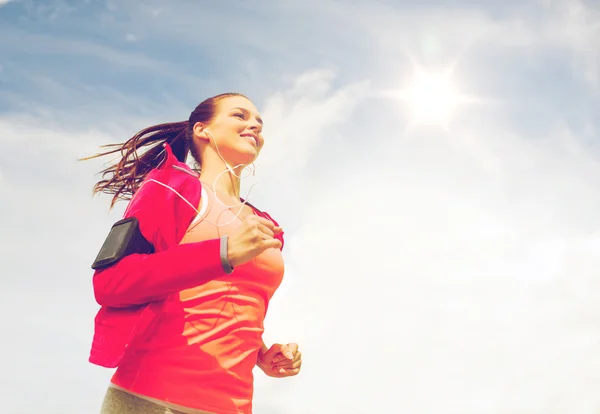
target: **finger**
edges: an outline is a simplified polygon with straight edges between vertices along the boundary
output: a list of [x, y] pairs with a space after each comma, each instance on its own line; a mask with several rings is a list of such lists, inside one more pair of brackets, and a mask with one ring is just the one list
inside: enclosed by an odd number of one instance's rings
[[279, 350], [281, 346], [281, 344], [273, 344], [265, 353], [263, 357], [264, 361], [269, 361], [269, 364], [272, 364], [274, 359], [279, 355]]
[[272, 230], [276, 227], [272, 221], [260, 216], [256, 215], [252, 215], [248, 217], [250, 218], [251, 217], [252, 219], [265, 226]]
[[288, 359], [292, 360], [294, 359], [294, 355], [298, 352], [298, 345], [295, 343], [289, 343], [281, 347], [281, 351]]
[[271, 239], [264, 239], [260, 247], [263, 251], [270, 248], [275, 248], [279, 249], [283, 246], [282, 245], [280, 240], [273, 238], [269, 238]]
[[276, 361], [275, 358], [271, 364], [272, 367], [280, 367], [291, 366], [296, 363], [301, 363], [302, 359], [302, 355], [299, 353], [295, 355], [293, 360], [285, 359], [280, 359]]
[[294, 354], [297, 350], [297, 344], [295, 347], [291, 346], [295, 344], [287, 344], [281, 346], [280, 351], [287, 359], [292, 360], [293, 360], [294, 356]]
[[273, 359], [271, 362], [273, 364], [279, 363], [280, 362], [285, 361], [289, 362], [289, 360], [287, 357], [280, 353], [278, 353]]
[[248, 217], [247, 222], [250, 218], [250, 221], [255, 220], [256, 222], [265, 226], [271, 230], [276, 234], [280, 233], [283, 229], [281, 227], [276, 225], [270, 220], [263, 217], [261, 217], [257, 215], [253, 215]]
[[274, 230], [260, 223], [258, 225], [258, 230], [262, 233], [270, 238], [271, 238], [275, 235]]
[[[290, 359], [281, 353], [274, 357], [271, 363], [273, 366], [278, 365], [282, 364], [280, 363], [288, 364], [290, 363]], [[297, 361], [302, 359], [302, 355], [300, 351], [299, 351], [294, 354], [292, 361]]]
[[286, 360], [287, 361], [295, 359], [301, 356], [301, 352], [297, 351], [297, 347], [290, 347], [288, 343], [287, 345], [281, 345], [278, 353], [273, 359], [273, 363], [282, 361]]
[[294, 343], [290, 343], [286, 345], [288, 350], [293, 354], [295, 354], [297, 353], [299, 348], [298, 344]]
[[286, 376], [284, 377], [291, 376], [297, 375], [300, 372], [300, 368], [299, 368], [288, 370], [282, 368], [278, 370], [278, 373], [282, 376]]
[[283, 361], [279, 363], [271, 365], [273, 369], [278, 369], [282, 368], [287, 369], [295, 369], [301, 367], [302, 363], [302, 362], [303, 361], [300, 359], [292, 361]]

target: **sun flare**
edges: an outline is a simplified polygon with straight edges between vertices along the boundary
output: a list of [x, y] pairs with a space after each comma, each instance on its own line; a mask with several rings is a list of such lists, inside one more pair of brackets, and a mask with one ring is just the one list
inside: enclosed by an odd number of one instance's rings
[[448, 75], [444, 74], [419, 73], [413, 80], [406, 93], [406, 99], [410, 105], [414, 120], [418, 123], [427, 123], [446, 124], [452, 112], [460, 101], [460, 96], [455, 89]]
[[451, 68], [440, 72], [433, 72], [427, 71], [415, 65], [412, 79], [406, 83], [404, 88], [400, 90], [392, 92], [393, 96], [399, 99], [405, 103], [411, 113], [411, 124], [419, 124], [438, 125], [448, 129], [448, 123], [460, 104], [473, 101], [459, 92], [453, 82]]

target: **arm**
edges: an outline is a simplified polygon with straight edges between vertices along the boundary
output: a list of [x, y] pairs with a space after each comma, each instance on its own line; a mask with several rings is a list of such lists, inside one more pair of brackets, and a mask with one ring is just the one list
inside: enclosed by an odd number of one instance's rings
[[133, 254], [124, 258], [109, 268], [98, 270], [94, 273], [93, 284], [96, 301], [102, 306], [117, 307], [125, 307], [162, 299], [172, 293], [197, 286], [203, 283], [226, 274], [221, 257], [221, 250], [222, 244], [220, 239], [213, 239], [201, 242], [178, 245], [164, 251], [152, 254]]
[[[194, 287], [232, 272], [232, 267], [246, 262], [270, 247], [281, 247], [281, 241], [264, 237], [260, 226], [274, 226], [270, 220], [256, 218], [247, 220], [235, 235], [237, 241], [230, 251], [227, 237], [199, 242], [179, 245], [151, 254], [133, 254], [122, 259], [110, 267], [95, 272], [93, 278], [94, 293], [96, 300], [101, 306], [116, 307], [128, 307], [162, 299], [173, 293]], [[157, 205], [156, 200], [167, 200], [162, 192], [165, 188], [161, 186], [145, 186], [132, 201], [125, 215], [137, 217], [140, 224], [140, 229], [145, 238], [155, 246], [160, 244], [161, 239], [159, 223], [181, 216], [184, 211], [189, 213], [189, 207], [180, 202], [178, 198], [167, 192], [166, 194], [180, 203], [182, 210], [173, 207], [168, 200]]]
[[154, 246], [160, 246], [157, 252], [150, 254], [130, 254], [108, 268], [96, 270], [93, 276], [93, 287], [96, 300], [101, 306], [116, 307], [128, 307], [163, 299], [172, 293], [196, 286], [231, 272], [231, 268], [223, 260], [223, 253], [227, 254], [227, 237], [188, 244], [179, 244], [182, 234], [177, 233], [178, 228], [187, 229], [187, 224], [192, 220], [194, 211], [187, 205], [190, 201], [177, 192], [186, 189], [188, 193], [200, 194], [201, 188], [200, 182], [169, 166], [177, 162], [167, 146], [168, 159], [161, 168], [153, 170], [140, 186], [126, 209], [124, 216], [138, 218], [141, 234]]

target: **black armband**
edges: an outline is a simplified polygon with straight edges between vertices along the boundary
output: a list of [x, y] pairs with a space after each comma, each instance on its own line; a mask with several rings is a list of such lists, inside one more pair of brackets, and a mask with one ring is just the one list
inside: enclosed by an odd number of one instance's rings
[[114, 224], [91, 267], [95, 270], [107, 267], [119, 261], [124, 257], [135, 253], [142, 254], [147, 254], [154, 253], [154, 247], [149, 241], [145, 239], [140, 230], [138, 221], [134, 216], [120, 220]]

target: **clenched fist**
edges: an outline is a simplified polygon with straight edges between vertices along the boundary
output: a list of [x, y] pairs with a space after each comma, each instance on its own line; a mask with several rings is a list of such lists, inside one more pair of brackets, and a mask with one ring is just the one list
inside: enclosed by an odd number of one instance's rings
[[281, 248], [281, 241], [273, 237], [282, 231], [281, 227], [276, 226], [269, 220], [256, 215], [249, 215], [235, 233], [229, 236], [227, 249], [228, 255], [228, 260], [233, 268], [249, 261], [269, 248]]
[[293, 376], [297, 375], [300, 371], [302, 363], [302, 355], [297, 344], [293, 343], [288, 344], [273, 344], [265, 353], [263, 349], [259, 353], [257, 363], [258, 367], [262, 369], [265, 374], [271, 377], [280, 378]]

